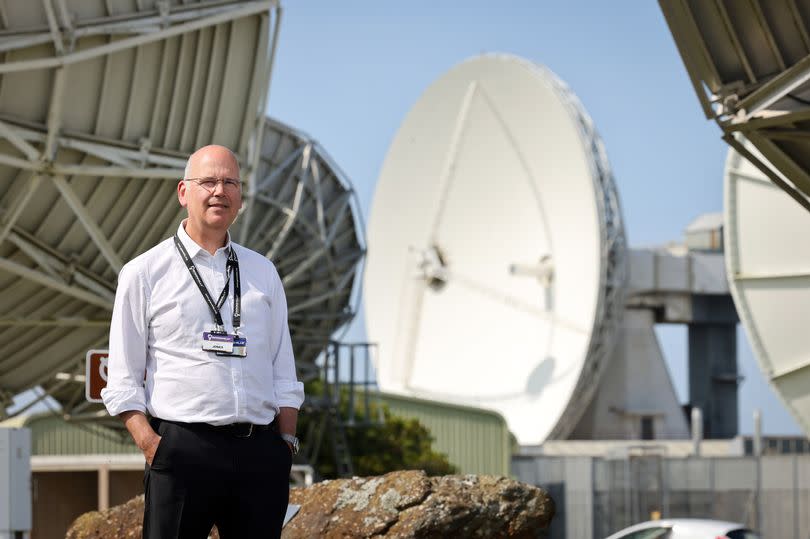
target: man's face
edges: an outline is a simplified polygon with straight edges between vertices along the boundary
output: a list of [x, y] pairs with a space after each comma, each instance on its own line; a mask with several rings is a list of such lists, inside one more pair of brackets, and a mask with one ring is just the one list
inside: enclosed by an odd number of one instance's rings
[[[192, 156], [187, 179], [178, 184], [178, 197], [180, 204], [188, 210], [189, 219], [192, 225], [200, 230], [226, 231], [235, 219], [242, 205], [241, 189], [227, 186], [225, 182], [218, 181], [211, 191], [199, 183], [205, 180], [240, 180], [239, 168], [230, 152], [223, 148], [212, 146], [200, 150]], [[187, 181], [194, 178], [199, 181]]]

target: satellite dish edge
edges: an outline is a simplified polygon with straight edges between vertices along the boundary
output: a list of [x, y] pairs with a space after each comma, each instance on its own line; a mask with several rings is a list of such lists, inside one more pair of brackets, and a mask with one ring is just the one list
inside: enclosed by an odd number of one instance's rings
[[[810, 226], [810, 214], [764, 175], [760, 170], [734, 150], [730, 148], [724, 172], [724, 188], [726, 267], [730, 288], [737, 310], [763, 374], [806, 433], [810, 433], [810, 366], [807, 341], [803, 338], [806, 322], [810, 315], [810, 273], [807, 269], [807, 262], [810, 258], [810, 243], [801, 241], [773, 241], [787, 231], [807, 230]], [[747, 149], [760, 159], [766, 160], [751, 143], [741, 139]]]

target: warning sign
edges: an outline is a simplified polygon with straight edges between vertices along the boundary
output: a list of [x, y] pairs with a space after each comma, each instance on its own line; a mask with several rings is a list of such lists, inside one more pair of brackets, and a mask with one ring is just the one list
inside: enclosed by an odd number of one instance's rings
[[101, 395], [101, 391], [107, 384], [107, 372], [108, 350], [89, 350], [86, 356], [86, 381], [85, 390], [86, 400], [92, 402], [102, 402]]

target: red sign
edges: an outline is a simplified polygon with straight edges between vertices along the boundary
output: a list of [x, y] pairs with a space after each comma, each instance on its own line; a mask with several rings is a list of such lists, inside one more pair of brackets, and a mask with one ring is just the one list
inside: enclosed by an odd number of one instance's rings
[[86, 400], [92, 402], [102, 402], [101, 395], [101, 391], [107, 384], [107, 368], [108, 350], [89, 350], [86, 356], [86, 381], [85, 390]]

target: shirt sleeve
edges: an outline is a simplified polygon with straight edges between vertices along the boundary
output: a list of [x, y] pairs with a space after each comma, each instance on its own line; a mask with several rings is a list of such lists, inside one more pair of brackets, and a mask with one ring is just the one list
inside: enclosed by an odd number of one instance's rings
[[148, 288], [138, 268], [125, 264], [119, 275], [110, 328], [107, 385], [101, 392], [102, 399], [109, 413], [114, 416], [126, 411], [137, 411], [146, 412], [146, 402], [144, 386], [144, 375], [146, 366], [148, 338], [147, 308], [148, 302]]
[[273, 369], [275, 390], [278, 407], [290, 407], [299, 409], [304, 400], [304, 385], [297, 380], [294, 357], [288, 324], [287, 302], [282, 283], [277, 273], [273, 267], [275, 282], [272, 304], [274, 310], [272, 319], [277, 327], [271, 329], [279, 332], [280, 338], [279, 346], [273, 355]]

